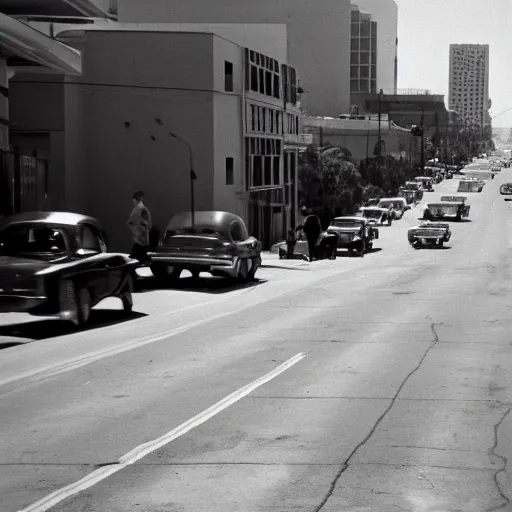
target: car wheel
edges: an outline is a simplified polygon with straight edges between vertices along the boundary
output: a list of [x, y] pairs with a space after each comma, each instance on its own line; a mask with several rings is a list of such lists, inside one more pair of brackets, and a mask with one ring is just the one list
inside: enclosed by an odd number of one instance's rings
[[353, 249], [349, 249], [348, 253], [349, 251], [349, 257], [352, 257], [353, 255], [353, 251], [354, 253]]
[[81, 288], [77, 293], [77, 298], [76, 302], [77, 306], [77, 318], [79, 327], [83, 327], [89, 320], [92, 307], [91, 306], [91, 296], [89, 292], [86, 288]]
[[253, 258], [251, 261], [251, 267], [248, 273], [248, 280], [250, 281], [254, 281], [255, 279], [255, 275], [259, 265], [258, 264], [257, 258]]
[[444, 241], [442, 240], [438, 242], [438, 246], [439, 248], [443, 248], [444, 244]]
[[249, 274], [249, 270], [248, 263], [247, 259], [239, 259], [237, 263], [237, 280], [241, 283], [246, 283], [248, 280]]
[[152, 272], [157, 279], [168, 280], [174, 280], [179, 278], [182, 272], [182, 269], [171, 265], [155, 263], [150, 265], [150, 268]]
[[199, 279], [200, 275], [200, 271], [196, 270], [192, 271], [190, 271], [192, 275], [192, 278], [195, 279]]

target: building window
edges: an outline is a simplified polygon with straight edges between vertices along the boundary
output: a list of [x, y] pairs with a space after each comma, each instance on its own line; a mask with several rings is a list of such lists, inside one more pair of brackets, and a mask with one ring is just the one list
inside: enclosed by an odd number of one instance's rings
[[251, 128], [253, 132], [256, 130], [256, 107], [253, 105], [251, 105]]
[[274, 84], [273, 85], [273, 94], [274, 98], [279, 99], [280, 97], [280, 78], [278, 74], [274, 74], [273, 77]]
[[263, 68], [259, 68], [259, 90], [260, 94], [265, 94], [265, 85], [264, 74], [264, 70]]
[[228, 157], [225, 162], [226, 180], [226, 184], [227, 186], [234, 185], [234, 158], [230, 157]]
[[251, 66], [250, 72], [251, 76], [251, 90], [255, 92], [258, 92], [258, 69], [256, 66], [252, 65]]
[[276, 155], [273, 159], [273, 184], [276, 185], [280, 184], [280, 157]]
[[262, 156], [256, 154], [253, 158], [253, 167], [252, 186], [255, 187], [261, 186], [263, 185], [262, 166]]
[[233, 92], [234, 88], [233, 79], [233, 63], [226, 61], [225, 62], [225, 91], [228, 92]]

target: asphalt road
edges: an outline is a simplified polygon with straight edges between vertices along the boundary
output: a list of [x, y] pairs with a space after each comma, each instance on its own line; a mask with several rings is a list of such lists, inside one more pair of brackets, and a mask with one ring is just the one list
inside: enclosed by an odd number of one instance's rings
[[[512, 510], [512, 420], [511, 254], [512, 248], [512, 208], [498, 193], [499, 182], [512, 179], [512, 171], [506, 169], [479, 194], [468, 194], [472, 207], [469, 222], [454, 223], [451, 243], [444, 249], [415, 250], [408, 245], [406, 230], [417, 223], [420, 207], [406, 213], [404, 219], [382, 229], [375, 251], [367, 256], [309, 263], [268, 260], [259, 275], [261, 282], [238, 290], [216, 280], [194, 285], [183, 279], [178, 290], [155, 289], [150, 280], [135, 298], [137, 314], [123, 323], [116, 302], [107, 302], [95, 313], [91, 330], [74, 335], [59, 324], [8, 316], [0, 327], [0, 397], [0, 512], [115, 512], [367, 512], [483, 512]], [[456, 190], [457, 178], [440, 183], [427, 201]]]

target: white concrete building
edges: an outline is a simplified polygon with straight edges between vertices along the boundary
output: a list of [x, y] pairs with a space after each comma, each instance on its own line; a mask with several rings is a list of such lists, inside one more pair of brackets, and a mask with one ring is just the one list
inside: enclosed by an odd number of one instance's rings
[[397, 53], [398, 7], [394, 0], [354, 0], [353, 4], [357, 6], [363, 12], [371, 14], [371, 20], [377, 23], [377, 91], [382, 88], [386, 94], [394, 94], [397, 90]]
[[491, 105], [489, 95], [489, 45], [469, 44], [450, 44], [449, 78], [449, 108], [457, 112], [461, 119], [482, 126], [489, 125], [488, 111]]
[[[288, 61], [298, 69], [301, 79], [301, 85], [305, 92], [301, 99], [302, 104], [309, 114], [329, 116], [348, 111], [350, 103], [350, 0], [265, 0], [256, 1], [252, 0], [213, 0], [209, 1], [199, 0], [119, 0], [118, 16], [119, 22], [149, 23], [222, 24], [228, 23], [239, 24], [287, 24]], [[239, 44], [244, 44], [237, 39], [232, 39]], [[260, 37], [265, 37], [263, 31]]]

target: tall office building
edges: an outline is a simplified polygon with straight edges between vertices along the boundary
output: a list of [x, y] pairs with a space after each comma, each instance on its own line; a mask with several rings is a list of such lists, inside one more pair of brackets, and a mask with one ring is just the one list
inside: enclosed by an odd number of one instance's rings
[[352, 4], [351, 9], [351, 43], [350, 74], [350, 93], [376, 93], [377, 89], [377, 24], [368, 13], [361, 12], [358, 6]]
[[489, 97], [489, 45], [469, 44], [450, 44], [449, 93], [449, 109], [457, 112], [462, 120], [471, 122], [479, 126], [490, 125], [490, 118], [488, 113], [491, 103]]
[[394, 0], [354, 0], [354, 4], [363, 12], [370, 14], [372, 22], [376, 22], [378, 27], [376, 44], [377, 46], [377, 91], [382, 88], [386, 94], [396, 93], [397, 87], [397, 48], [398, 8]]
[[[286, 25], [288, 54], [288, 62], [297, 69], [304, 92], [301, 96], [302, 105], [310, 115], [327, 116], [336, 116], [340, 112], [348, 112], [350, 102], [350, 0], [256, 0], [123, 0], [119, 0], [119, 22], [149, 23], [222, 24], [228, 23], [239, 24], [269, 24]], [[231, 39], [236, 43], [245, 45], [246, 41]], [[261, 38], [266, 37], [263, 31]]]

